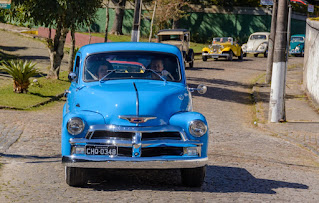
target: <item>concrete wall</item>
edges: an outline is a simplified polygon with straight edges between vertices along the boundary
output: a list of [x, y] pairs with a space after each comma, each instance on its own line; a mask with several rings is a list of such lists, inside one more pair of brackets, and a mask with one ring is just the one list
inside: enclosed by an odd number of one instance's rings
[[305, 50], [304, 63], [304, 79], [303, 84], [305, 88], [308, 92], [309, 94], [315, 102], [315, 103], [319, 104], [319, 21], [312, 21], [309, 19], [307, 19], [306, 34]]

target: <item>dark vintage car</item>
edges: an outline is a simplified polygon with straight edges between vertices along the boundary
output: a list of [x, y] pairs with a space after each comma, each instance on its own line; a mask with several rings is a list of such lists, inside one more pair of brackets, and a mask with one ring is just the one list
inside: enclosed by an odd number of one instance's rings
[[66, 183], [71, 186], [82, 186], [88, 182], [87, 168], [120, 169], [180, 169], [183, 183], [187, 186], [197, 187], [202, 185], [206, 171], [208, 139], [208, 126], [205, 117], [201, 114], [192, 110], [192, 103], [191, 92], [196, 90], [200, 93], [206, 93], [206, 86], [201, 85], [197, 88], [189, 88], [186, 83], [184, 61], [181, 51], [175, 46], [158, 43], [140, 43], [128, 42], [126, 43], [106, 43], [87, 45], [80, 48], [76, 55], [73, 72], [68, 75], [72, 85], [66, 92], [67, 100], [63, 109], [62, 136], [62, 162], [65, 166], [65, 173]]

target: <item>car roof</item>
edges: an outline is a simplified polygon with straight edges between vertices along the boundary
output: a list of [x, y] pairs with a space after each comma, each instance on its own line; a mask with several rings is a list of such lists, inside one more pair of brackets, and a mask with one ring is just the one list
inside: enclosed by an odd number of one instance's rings
[[295, 35], [291, 35], [291, 37], [305, 37], [305, 34], [297, 34]]
[[158, 35], [169, 35], [167, 34], [174, 35], [174, 34], [178, 35], [190, 32], [186, 29], [162, 29], [164, 30], [159, 30], [157, 34]]
[[260, 34], [266, 35], [270, 35], [270, 33], [268, 32], [256, 32], [251, 34], [252, 35], [259, 35], [257, 34], [261, 35]]
[[179, 55], [180, 51], [176, 46], [167, 44], [160, 43], [144, 42], [110, 42], [106, 43], [98, 43], [86, 45], [80, 48], [79, 52], [85, 56], [88, 55], [95, 53], [107, 52], [114, 51], [146, 51], [163, 52], [170, 53], [175, 55]]

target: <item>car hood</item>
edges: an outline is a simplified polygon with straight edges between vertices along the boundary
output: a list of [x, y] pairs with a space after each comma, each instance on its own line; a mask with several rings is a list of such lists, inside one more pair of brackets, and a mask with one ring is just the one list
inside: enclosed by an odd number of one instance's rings
[[182, 51], [183, 42], [182, 41], [178, 41], [172, 40], [170, 41], [161, 41], [161, 43], [168, 44], [176, 46]]
[[177, 112], [183, 111], [187, 111], [189, 100], [188, 92], [184, 84], [169, 82], [166, 83], [162, 81], [152, 81], [146, 82], [135, 82], [135, 88], [133, 82], [107, 82], [96, 85], [88, 86], [78, 91], [76, 98], [82, 98], [76, 101], [75, 100], [78, 110], [97, 112], [103, 115], [106, 124], [122, 125], [127, 126], [135, 126], [137, 125], [119, 117], [120, 116], [125, 116], [156, 117], [156, 118], [140, 124], [138, 126], [149, 126], [164, 125], [168, 124], [170, 117]]
[[304, 43], [302, 42], [290, 42], [290, 49], [294, 49], [299, 45], [303, 46]]
[[247, 43], [247, 51], [254, 51], [258, 49], [259, 45], [265, 42], [268, 42], [265, 40], [249, 40]]

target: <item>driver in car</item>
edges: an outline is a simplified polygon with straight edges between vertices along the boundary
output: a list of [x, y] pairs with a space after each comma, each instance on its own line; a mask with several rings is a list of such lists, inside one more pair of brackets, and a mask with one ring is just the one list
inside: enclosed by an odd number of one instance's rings
[[[154, 61], [153, 59], [150, 65], [150, 68], [157, 72], [158, 73], [166, 79], [174, 80], [174, 78], [168, 71], [164, 69], [163, 61], [160, 59], [155, 59]], [[152, 77], [153, 79], [157, 79], [158, 77], [157, 75], [153, 74]]]

